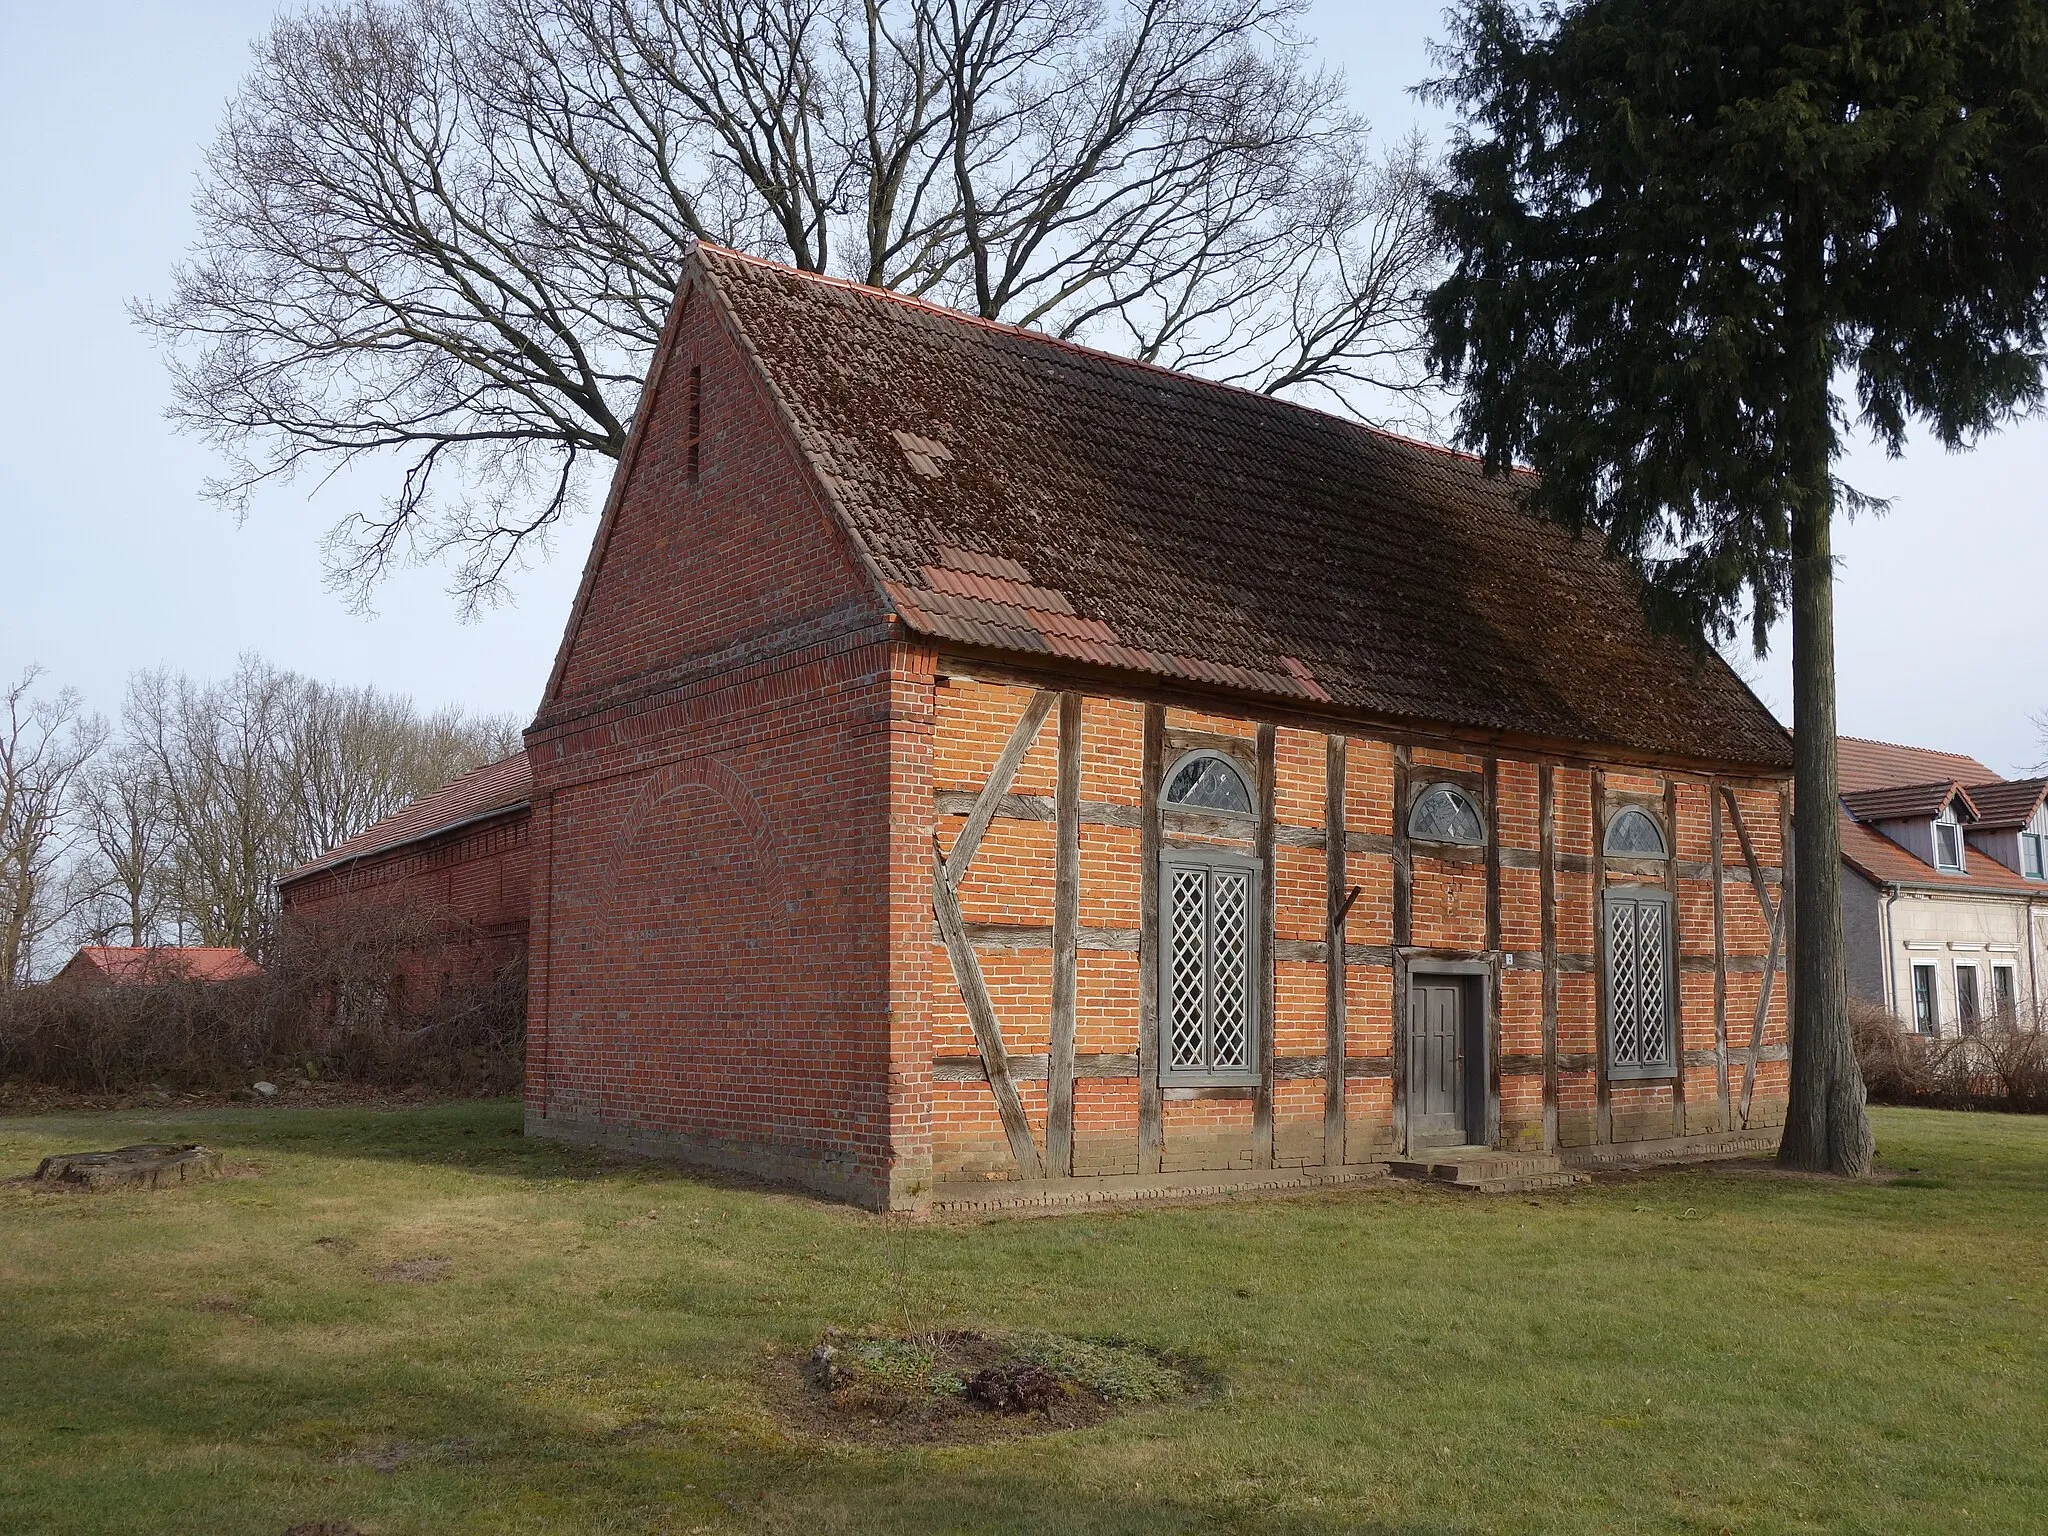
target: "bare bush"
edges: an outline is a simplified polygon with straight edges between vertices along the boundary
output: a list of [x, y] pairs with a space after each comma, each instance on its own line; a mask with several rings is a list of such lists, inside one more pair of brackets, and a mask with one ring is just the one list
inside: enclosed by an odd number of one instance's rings
[[108, 1094], [154, 1085], [189, 1091], [220, 1091], [266, 1077], [297, 1073], [387, 1087], [425, 1087], [444, 1092], [489, 1095], [517, 1091], [523, 1071], [525, 986], [523, 961], [443, 914], [416, 908], [364, 907], [318, 925], [286, 924], [263, 976], [226, 983], [198, 983], [170, 974], [145, 985], [103, 986], [50, 983], [0, 994], [0, 1077], [67, 1091]]
[[1953, 1108], [1988, 1108], [2037, 1113], [2048, 1112], [2048, 1038], [2038, 1017], [1991, 1020], [1967, 1035], [1928, 1036], [1911, 1031], [1880, 1005], [1856, 999], [1850, 1006], [1850, 1023], [1857, 1056], [1871, 1101]]

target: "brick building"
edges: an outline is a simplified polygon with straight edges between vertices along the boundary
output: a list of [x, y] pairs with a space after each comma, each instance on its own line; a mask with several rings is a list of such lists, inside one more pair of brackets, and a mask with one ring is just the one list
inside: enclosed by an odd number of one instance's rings
[[404, 933], [436, 933], [434, 943], [415, 945], [404, 981], [414, 1002], [428, 1001], [452, 984], [475, 982], [524, 957], [532, 902], [528, 845], [530, 777], [524, 752], [462, 776], [284, 876], [278, 886], [281, 904], [287, 916], [313, 923], [402, 920]]
[[1789, 819], [1789, 739], [1726, 667], [1647, 630], [1629, 574], [1519, 506], [1470, 460], [1294, 406], [709, 248], [695, 252], [660, 345], [528, 747], [532, 876], [528, 1130], [778, 1175], [874, 1207], [1335, 1178], [1474, 1145], [1574, 1161], [1762, 1146], [1786, 1096], [1781, 854]]

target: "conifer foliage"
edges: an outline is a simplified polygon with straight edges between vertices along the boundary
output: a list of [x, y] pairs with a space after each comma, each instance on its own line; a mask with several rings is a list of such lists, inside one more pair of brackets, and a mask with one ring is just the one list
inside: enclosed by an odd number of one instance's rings
[[1779, 1156], [1795, 1166], [1862, 1172], [1873, 1154], [1846, 1014], [1835, 742], [1831, 519], [1870, 503], [1833, 474], [1846, 433], [1865, 429], [1896, 454], [1916, 424], [1953, 449], [2041, 404], [2048, 300], [2048, 0], [1581, 0], [1534, 9], [1503, 0], [1463, 0], [1430, 93], [1465, 117], [1435, 214], [1455, 266], [1429, 306], [1436, 365], [1463, 389], [1460, 432], [1496, 469], [1526, 463], [1535, 506], [1604, 540], [1642, 573], [1652, 615], [1701, 639], [1730, 637], [1747, 611], [1757, 642], [1789, 607], [1793, 640], [1796, 796], [1792, 1100]]

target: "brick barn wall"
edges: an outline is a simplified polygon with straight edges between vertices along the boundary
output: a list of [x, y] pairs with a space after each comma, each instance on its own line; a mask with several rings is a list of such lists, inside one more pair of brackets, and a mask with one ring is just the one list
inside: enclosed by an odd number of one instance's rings
[[[528, 740], [536, 787], [536, 844], [546, 870], [536, 911], [528, 1074], [528, 1130], [784, 1177], [870, 1206], [914, 1198], [925, 1182], [921, 964], [892, 965], [913, 892], [889, 853], [910, 804], [930, 805], [916, 759], [929, 733], [924, 688], [793, 454], [768, 399], [704, 304], [687, 305], [651, 402], [641, 455], [631, 462], [554, 687]], [[693, 390], [702, 431], [693, 475], [688, 444]]]
[[[1680, 1025], [1687, 1064], [1682, 1084], [1602, 1081], [1594, 829], [1596, 774], [1585, 768], [1552, 768], [1557, 982], [1555, 1146], [1660, 1140], [1727, 1129], [1717, 1072], [1710, 802], [1703, 780], [1676, 779]], [[1142, 705], [1092, 695], [1083, 699], [1078, 992], [1076, 1012], [1075, 1173], [1139, 1173], [1138, 1080], [1128, 1061], [1138, 1050]], [[1495, 960], [1500, 1144], [1511, 1148], [1544, 1146], [1541, 772], [1538, 765], [1502, 758], [1495, 766], [1499, 886], [1499, 945], [1488, 948], [1486, 860], [1482, 852], [1412, 845], [1409, 944], [1450, 957]], [[1274, 1165], [1324, 1163], [1326, 737], [1285, 726], [1275, 732]], [[1032, 817], [998, 816], [958, 889], [1009, 1053], [1018, 1059], [1019, 1094], [1041, 1149], [1047, 1132], [1044, 1064], [1050, 1043], [1054, 826], [1050, 818], [1058, 747], [1056, 715], [1042, 727], [1010, 790], [1039, 804]], [[1344, 818], [1350, 842], [1344, 881], [1361, 889], [1346, 919], [1346, 945], [1380, 956], [1346, 968], [1347, 1079], [1345, 1161], [1379, 1161], [1394, 1151], [1395, 748], [1355, 736], [1347, 741]], [[931, 1048], [939, 1068], [931, 1093], [934, 1179], [1010, 1178], [1017, 1173], [987, 1084], [976, 1079], [976, 1044], [943, 948], [926, 925]], [[930, 757], [938, 840], [949, 849], [1033, 689], [956, 674], [937, 685]], [[1747, 1048], [1768, 939], [1732, 829], [1724, 820], [1725, 1047]], [[1163, 1109], [1164, 1173], [1256, 1166], [1252, 1103], [1244, 1099], [1185, 1099], [1168, 1092]], [[1167, 763], [1204, 738], [1227, 745], [1254, 782], [1257, 724], [1245, 716], [1167, 709]], [[1781, 975], [1769, 1010], [1750, 1126], [1779, 1124], [1786, 1090], [1785, 995]], [[1760, 862], [1774, 871], [1781, 861], [1777, 793], [1743, 788], [1735, 794]], [[1608, 809], [1641, 802], [1663, 822], [1664, 777], [1614, 769], [1597, 775]], [[1484, 757], [1415, 748], [1407, 773], [1415, 793], [1439, 774], [1483, 785]], [[1168, 817], [1168, 838], [1251, 849], [1251, 838], [1175, 829]], [[1607, 883], [1666, 882], [1662, 869], [1608, 864]], [[1089, 1076], [1089, 1058], [1124, 1058], [1111, 1075]], [[1740, 1099], [1740, 1062], [1730, 1068], [1731, 1094]]]
[[314, 924], [345, 922], [364, 908], [403, 907], [447, 922], [464, 940], [413, 956], [403, 970], [409, 993], [415, 1000], [435, 996], [445, 987], [479, 980], [526, 953], [531, 905], [530, 816], [526, 808], [290, 882], [280, 890], [286, 916]]

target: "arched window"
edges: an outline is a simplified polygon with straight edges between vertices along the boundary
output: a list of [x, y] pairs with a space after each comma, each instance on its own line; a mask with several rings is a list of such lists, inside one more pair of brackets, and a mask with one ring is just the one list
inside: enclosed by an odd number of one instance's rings
[[1251, 815], [1253, 809], [1249, 790], [1241, 771], [1221, 753], [1206, 750], [1191, 753], [1181, 759], [1168, 775], [1163, 799], [1166, 806]]
[[1470, 798], [1462, 791], [1450, 785], [1438, 783], [1427, 787], [1415, 802], [1409, 818], [1409, 835], [1416, 840], [1483, 847], [1485, 841], [1484, 825]]
[[1666, 857], [1667, 849], [1663, 835], [1656, 823], [1645, 811], [1633, 806], [1622, 809], [1610, 822], [1605, 836], [1604, 851], [1607, 856], [1659, 859]]

